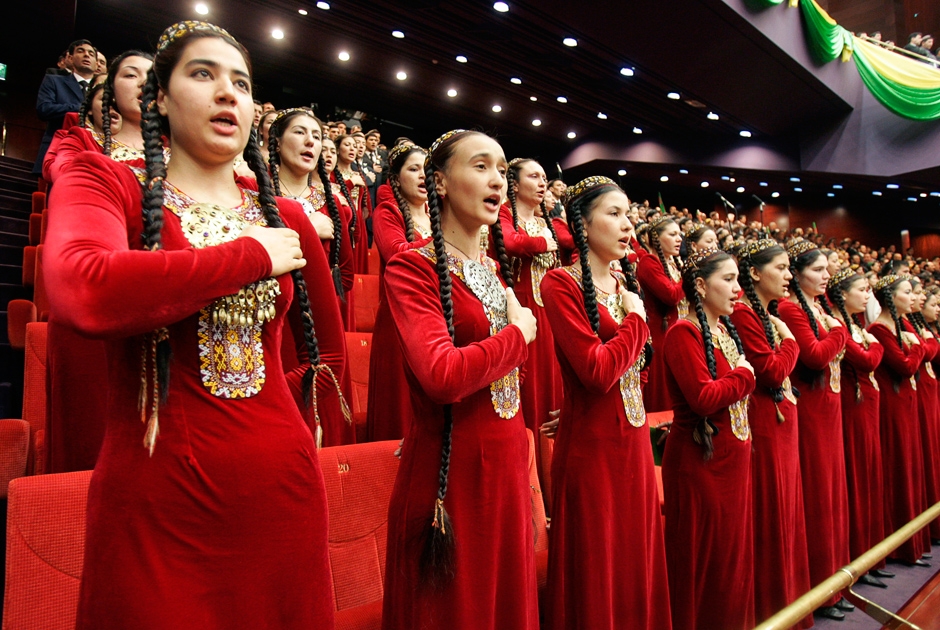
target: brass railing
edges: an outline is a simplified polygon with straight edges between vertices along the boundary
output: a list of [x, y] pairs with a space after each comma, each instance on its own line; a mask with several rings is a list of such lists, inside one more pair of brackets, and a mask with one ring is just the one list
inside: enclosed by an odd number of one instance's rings
[[[914, 535], [940, 516], [940, 503], [937, 503], [912, 520], [830, 577], [758, 626], [756, 630], [773, 630], [790, 628], [829, 600], [834, 595], [850, 587], [863, 575]], [[896, 618], [893, 627], [917, 627]], [[876, 613], [876, 619], [883, 613], [893, 616], [882, 609], [882, 613]]]

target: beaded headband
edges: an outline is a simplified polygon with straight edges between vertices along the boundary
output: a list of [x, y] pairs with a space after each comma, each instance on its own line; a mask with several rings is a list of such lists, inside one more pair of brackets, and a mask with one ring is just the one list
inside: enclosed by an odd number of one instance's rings
[[831, 277], [826, 286], [831, 289], [848, 279], [854, 276], [859, 276], [857, 270], [850, 267], [848, 267], [841, 270]]
[[523, 162], [530, 161], [534, 161], [530, 158], [527, 158], [518, 157], [514, 158], [508, 162], [508, 167], [512, 167]]
[[880, 278], [875, 284], [874, 289], [876, 291], [882, 291], [886, 288], [896, 283], [904, 280], [908, 280], [908, 276], [894, 274], [890, 274]]
[[460, 133], [467, 132], [463, 129], [455, 129], [447, 132], [438, 138], [430, 145], [425, 161], [425, 169], [429, 166], [431, 162], [432, 156], [443, 143]]
[[668, 222], [676, 222], [676, 219], [671, 215], [667, 213], [661, 213], [654, 216], [649, 222], [650, 227], [651, 229]]
[[578, 197], [590, 190], [602, 186], [613, 187], [620, 188], [613, 180], [607, 177], [599, 176], [590, 176], [567, 188], [564, 199], [564, 205], [567, 207]]
[[722, 250], [715, 248], [711, 248], [711, 249], [699, 250], [690, 255], [686, 260], [683, 266], [683, 273], [698, 271], [706, 260], [719, 253], [723, 253]]
[[792, 260], [814, 249], [818, 249], [816, 244], [808, 240], [800, 240], [790, 245], [787, 249], [787, 253], [792, 262]]
[[157, 54], [161, 53], [172, 43], [195, 32], [204, 32], [234, 39], [229, 33], [220, 27], [210, 23], [199, 21], [191, 21], [187, 20], [176, 23], [167, 28], [162, 34], [159, 40], [156, 48]]
[[760, 239], [749, 244], [739, 252], [739, 256], [748, 258], [773, 247], [780, 246], [778, 242], [772, 239]]
[[424, 149], [418, 146], [413, 144], [401, 143], [392, 148], [387, 157], [389, 165], [393, 162], [402, 154], [414, 149], [424, 152]]
[[295, 114], [304, 114], [315, 118], [314, 112], [308, 108], [287, 108], [289, 109], [279, 110], [274, 117], [271, 123], [271, 126], [277, 125], [280, 121], [288, 116]]

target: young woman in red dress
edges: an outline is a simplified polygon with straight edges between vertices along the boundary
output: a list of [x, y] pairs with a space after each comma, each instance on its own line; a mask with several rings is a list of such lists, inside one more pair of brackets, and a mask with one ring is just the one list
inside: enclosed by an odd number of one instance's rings
[[[328, 525], [325, 489], [317, 458], [318, 414], [341, 413], [335, 380], [343, 374], [342, 330], [327, 263], [315, 232], [296, 201], [275, 200], [256, 144], [246, 150], [261, 193], [237, 186], [231, 164], [250, 142], [253, 111], [248, 53], [224, 30], [202, 22], [181, 22], [163, 32], [142, 96], [146, 183], [142, 188], [130, 170], [101, 155], [85, 153], [62, 175], [51, 195], [47, 269], [52, 312], [84, 334], [106, 339], [110, 389], [106, 436], [89, 488], [86, 538], [77, 628], [163, 628], [202, 627], [333, 628], [333, 606], [327, 541]], [[284, 375], [279, 356], [281, 327], [292, 325], [305, 359], [295, 374]], [[292, 385], [311, 399], [307, 424], [290, 394]], [[173, 143], [173, 160], [164, 164], [162, 134]]]
[[[848, 499], [846, 485], [842, 428], [840, 364], [848, 335], [845, 328], [839, 321], [825, 313], [816, 303], [816, 299], [824, 294], [830, 277], [825, 256], [811, 241], [798, 241], [787, 249], [792, 275], [789, 300], [778, 303], [779, 316], [791, 330], [800, 348], [799, 360], [792, 376], [793, 383], [801, 394], [798, 410], [800, 459], [811, 585], [817, 585], [850, 561], [849, 549]], [[835, 596], [816, 612], [829, 618], [840, 619], [853, 607], [839, 596]]]
[[268, 133], [274, 118], [278, 112], [275, 110], [269, 110], [262, 114], [257, 130], [260, 134], [259, 141], [259, 145], [262, 155], [263, 160], [267, 163], [269, 161], [268, 140]]
[[[797, 363], [799, 347], [786, 324], [769, 312], [789, 296], [789, 282], [792, 278], [786, 251], [775, 240], [763, 239], [749, 244], [738, 255], [739, 281], [744, 293], [731, 316], [749, 361], [753, 366], [757, 385], [751, 397], [749, 416], [753, 446], [751, 461], [755, 558], [761, 567], [773, 567], [773, 570], [755, 570], [754, 583], [756, 621], [761, 623], [811, 589], [810, 584], [799, 455], [799, 428], [797, 416], [797, 399], [789, 378]], [[811, 627], [813, 618], [809, 617], [796, 627]]]
[[[915, 277], [910, 277], [915, 300], [912, 306], [912, 312], [904, 318], [902, 322], [906, 330], [917, 335], [925, 350], [925, 355], [919, 371], [917, 392], [924, 465], [924, 478], [926, 491], [927, 507], [940, 501], [940, 400], [938, 400], [938, 385], [932, 362], [937, 356], [940, 347], [936, 338], [927, 326], [922, 312], [928, 298], [919, 279]], [[931, 524], [929, 530], [931, 539], [940, 539], [940, 519], [935, 519]]]
[[352, 170], [351, 165], [356, 160], [357, 152], [356, 139], [350, 135], [342, 135], [335, 140], [336, 154], [337, 163], [335, 169], [331, 174], [334, 182], [338, 184], [349, 206], [354, 214], [349, 226], [354, 252], [355, 272], [361, 274], [368, 274], [368, 239], [365, 220], [371, 215], [371, 203], [367, 187], [360, 174]]
[[[875, 372], [881, 395], [881, 437], [884, 478], [884, 535], [891, 534], [926, 509], [926, 493], [922, 444], [917, 395], [919, 384], [916, 378], [925, 354], [925, 348], [916, 334], [905, 330], [900, 318], [913, 312], [914, 299], [911, 283], [907, 277], [890, 274], [880, 278], [875, 285], [874, 293], [883, 311], [869, 327], [869, 331], [884, 347], [883, 359]], [[928, 566], [920, 557], [930, 549], [929, 532], [925, 529], [897, 549], [890, 557], [912, 564]]]
[[665, 335], [669, 327], [689, 313], [688, 303], [683, 290], [678, 258], [681, 241], [681, 234], [678, 225], [670, 215], [662, 214], [653, 218], [646, 233], [652, 253], [639, 259], [637, 265], [637, 276], [643, 291], [651, 334], [653, 354], [649, 371], [649, 379], [644, 391], [645, 406], [648, 411], [667, 411], [673, 408], [669, 390], [667, 372], [663, 359]]
[[749, 396], [755, 388], [754, 370], [745, 358], [736, 330], [729, 318], [740, 291], [736, 263], [725, 251], [707, 250], [690, 255], [683, 270], [683, 291], [695, 310], [668, 330], [662, 352], [668, 373], [675, 414], [662, 463], [665, 503], [665, 542], [673, 627], [685, 629], [741, 629], [754, 627], [754, 564], [750, 464], [751, 443], [748, 416]]
[[539, 626], [531, 496], [527, 466], [528, 439], [520, 408], [519, 371], [536, 331], [536, 319], [502, 284], [496, 263], [480, 248], [479, 236], [482, 225], [491, 225], [490, 237], [501, 260], [502, 282], [512, 283], [497, 221], [507, 165], [500, 145], [483, 133], [458, 130], [446, 133], [430, 147], [425, 169], [433, 241], [420, 249], [403, 252], [391, 259], [385, 271], [388, 305], [401, 337], [413, 408], [413, 421], [401, 450], [401, 463], [390, 501], [383, 620], [384, 630], [411, 630], [419, 628], [536, 630]]
[[580, 255], [578, 264], [550, 271], [542, 282], [543, 295], [553, 306], [546, 312], [554, 331], [565, 394], [552, 463], [553, 510], [549, 559], [546, 620], [548, 628], [670, 629], [668, 584], [659, 499], [640, 380], [649, 333], [642, 301], [636, 293], [628, 291], [626, 278], [609, 267], [626, 256], [633, 227], [627, 216], [629, 199], [611, 179], [592, 176], [567, 189], [566, 210]]
[[[820, 301], [824, 308], [831, 302], [831, 314], [841, 321], [850, 333], [846, 343], [846, 353], [842, 363], [841, 386], [843, 434], [849, 513], [849, 548], [851, 557], [856, 558], [884, 539], [884, 481], [882, 467], [880, 428], [880, 388], [873, 372], [882, 360], [884, 349], [875, 337], [858, 325], [857, 316], [863, 313], [871, 294], [867, 279], [850, 268], [840, 269], [829, 281], [826, 294], [828, 301]], [[878, 574], [861, 575], [860, 582], [885, 588], [878, 575], [884, 577], [884, 561], [874, 567]]]
[[[927, 288], [926, 293], [926, 300], [921, 310], [921, 314], [924, 320], [924, 326], [931, 331], [935, 339], [940, 338], [940, 296], [940, 287], [933, 285]], [[939, 351], [931, 363], [931, 368], [935, 376], [940, 370], [940, 353]], [[934, 526], [932, 523], [931, 530], [931, 540], [932, 544], [940, 544], [940, 537], [935, 535]], [[934, 446], [932, 457], [937, 458], [937, 453], [940, 453], [940, 444]], [[925, 446], [925, 458], [927, 457], [926, 444]]]
[[419, 147], [401, 144], [395, 147], [389, 152], [389, 189], [392, 193], [391, 198], [377, 204], [373, 214], [373, 236], [380, 258], [380, 302], [375, 321], [369, 370], [369, 386], [367, 413], [367, 435], [369, 440], [400, 439], [406, 435], [412, 421], [412, 408], [399, 336], [389, 310], [384, 283], [384, 270], [390, 260], [399, 253], [423, 247], [431, 241], [430, 218], [427, 211], [427, 195], [424, 170], [425, 151]]
[[718, 239], [715, 231], [709, 225], [693, 225], [687, 234], [685, 239], [689, 248], [689, 253], [702, 250], [713, 249], [718, 247]]
[[[532, 310], [540, 326], [540, 334], [529, 347], [528, 358], [522, 371], [522, 408], [529, 428], [537, 435], [540, 426], [550, 420], [549, 413], [560, 408], [563, 387], [551, 328], [548, 323], [541, 290], [541, 282], [547, 272], [559, 265], [557, 237], [551, 220], [543, 210], [542, 204], [547, 185], [547, 179], [541, 166], [536, 160], [516, 158], [510, 162], [507, 178], [507, 195], [510, 203], [500, 209], [500, 222], [507, 252], [512, 262], [515, 291], [522, 305]], [[541, 461], [540, 450], [536, 450], [537, 460]]]

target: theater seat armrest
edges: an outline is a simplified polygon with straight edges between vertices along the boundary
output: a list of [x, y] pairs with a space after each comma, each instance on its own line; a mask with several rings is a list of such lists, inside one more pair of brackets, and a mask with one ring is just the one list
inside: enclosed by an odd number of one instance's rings
[[0, 498], [7, 498], [9, 482], [25, 475], [29, 451], [30, 435], [30, 427], [26, 421], [17, 419], [1, 419], [0, 424]]

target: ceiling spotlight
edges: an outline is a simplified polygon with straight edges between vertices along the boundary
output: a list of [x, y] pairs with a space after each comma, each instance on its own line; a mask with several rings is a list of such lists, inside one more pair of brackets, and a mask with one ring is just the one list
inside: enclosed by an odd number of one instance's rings
[[686, 169], [679, 169], [679, 173], [682, 174], [688, 174], [689, 171]]
[[794, 190], [794, 192], [803, 192], [803, 189], [800, 187], [796, 187], [792, 190]]
[[666, 97], [672, 100], [679, 100], [681, 97], [679, 93], [677, 92], [669, 92]]
[[880, 191], [876, 191], [878, 190], [872, 192], [874, 193], [871, 193], [875, 196], [882, 196], [883, 193]]
[[543, 122], [539, 119], [537, 118], [532, 120], [532, 125], [536, 127], [540, 126], [542, 123]]
[[567, 98], [563, 96], [560, 96], [556, 98], [557, 102], [558, 102], [563, 104], [568, 102]]
[[663, 182], [668, 182], [669, 179], [668, 176], [664, 175], [660, 177], [660, 181]]
[[331, 5], [327, 2], [321, 0], [316, 3], [317, 8], [321, 9], [322, 10], [329, 10]]
[[627, 173], [628, 172], [624, 169], [621, 169], [617, 171], [618, 176], [625, 176]]
[[498, 12], [505, 13], [509, 11], [509, 5], [505, 2], [495, 2], [493, 5], [494, 10]]
[[927, 193], [920, 193], [919, 197], [920, 196], [922, 198], [926, 198], [928, 196]]
[[635, 69], [630, 67], [622, 67], [620, 70], [620, 74], [624, 76], [631, 77], [635, 75]]
[[795, 176], [789, 178], [789, 181], [794, 182], [800, 182], [800, 178]]
[[567, 137], [570, 139], [575, 139], [577, 136], [576, 132], [572, 131], [570, 132], [568, 132]]
[[275, 28], [277, 29], [272, 30], [271, 35], [274, 39], [276, 39], [280, 40], [284, 38], [284, 33], [281, 29]]
[[707, 119], [715, 121], [715, 120], [719, 120], [719, 115], [713, 112], [709, 112], [707, 115]]
[[633, 133], [638, 135], [643, 133], [642, 129], [638, 127], [633, 127], [632, 132], [633, 130]]
[[522, 84], [522, 80], [520, 78], [516, 77], [511, 77], [510, 82], [516, 85], [520, 85]]
[[401, 39], [405, 37], [405, 35], [402, 31], [398, 30], [393, 30], [392, 32], [392, 36], [396, 38]]
[[912, 202], [916, 202], [917, 200], [917, 198], [915, 197], [908, 197], [907, 200]]
[[502, 112], [501, 111], [501, 106], [497, 104], [496, 104], [492, 106], [492, 111], [496, 113]]
[[208, 6], [204, 3], [198, 3], [194, 7], [197, 14], [203, 15], [207, 15], [209, 12]]
[[827, 192], [827, 197], [834, 197], [835, 195], [835, 193], [829, 192], [828, 194]]
[[730, 179], [730, 177], [728, 176], [721, 176], [721, 179], [724, 181], [729, 181]]
[[405, 71], [401, 71], [397, 72], [396, 77], [398, 80], [403, 81], [407, 79], [407, 75]]
[[752, 133], [750, 131], [746, 130], [742, 130], [738, 133], [741, 137], [748, 138], [752, 137]]
[[535, 102], [538, 100], [536, 96], [530, 96], [530, 101]]
[[563, 44], [566, 46], [571, 47], [575, 47], [579, 44], [578, 43], [577, 39], [571, 37], [567, 37], [563, 39]]
[[601, 112], [598, 112], [597, 117], [597, 118], [602, 120], [606, 120], [608, 117], [605, 113]]
[[932, 197], [940, 197], [940, 192], [931, 192], [930, 195]]
[[447, 96], [452, 98], [457, 96], [457, 90], [452, 88], [447, 91]]
[[308, 15], [308, 11], [304, 9], [299, 9], [298, 12], [299, 14], [304, 16]]
[[766, 182], [759, 182], [759, 186], [763, 187], [767, 187], [768, 185], [768, 183]]
[[736, 188], [736, 192], [739, 193], [744, 193], [745, 191], [745, 187], [741, 186], [740, 186]]
[[699, 185], [703, 188], [706, 188], [710, 186], [709, 182], [705, 181], [704, 181]]
[[839, 184], [835, 184], [831, 187], [834, 189], [839, 190], [843, 189], [843, 185]]
[[780, 193], [775, 191], [771, 193], [771, 197], [774, 198], [778, 198], [780, 195]]
[[899, 185], [897, 184], [887, 184], [886, 187], [888, 189], [899, 189]]
[[733, 183], [737, 180], [733, 177], [729, 177], [729, 181]]
[[468, 58], [466, 56], [462, 55], [457, 55], [456, 57], [456, 61], [460, 63], [466, 63], [468, 62]]
[[350, 54], [346, 51], [342, 51], [337, 54], [340, 61], [348, 61], [350, 58]]

